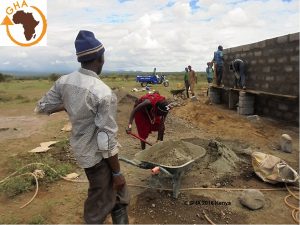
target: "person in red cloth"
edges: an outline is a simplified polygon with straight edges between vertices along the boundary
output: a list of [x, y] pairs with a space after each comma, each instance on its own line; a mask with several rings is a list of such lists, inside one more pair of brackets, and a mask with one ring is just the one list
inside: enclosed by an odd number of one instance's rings
[[[146, 140], [152, 131], [158, 131], [157, 141], [163, 141], [164, 132], [165, 128], [164, 123], [169, 110], [170, 109], [167, 102], [165, 98], [158, 93], [154, 93], [150, 94], [147, 94], [138, 99], [135, 104], [130, 116], [129, 121], [128, 127], [125, 131], [130, 134], [133, 120], [134, 118], [139, 136], [143, 139]], [[145, 147], [145, 142], [141, 141], [141, 147], [144, 151]]]

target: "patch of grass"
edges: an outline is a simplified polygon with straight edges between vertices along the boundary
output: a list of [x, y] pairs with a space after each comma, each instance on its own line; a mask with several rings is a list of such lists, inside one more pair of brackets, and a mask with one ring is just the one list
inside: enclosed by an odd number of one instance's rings
[[15, 97], [15, 101], [16, 100], [20, 103], [27, 103], [32, 101], [29, 99], [29, 98], [22, 95], [18, 95]]
[[21, 219], [16, 217], [15, 214], [10, 213], [6, 214], [0, 215], [0, 224], [20, 224], [22, 223]]
[[14, 99], [10, 96], [4, 95], [0, 95], [0, 102], [8, 102], [13, 100]]
[[41, 215], [40, 214], [33, 216], [29, 222], [28, 220], [28, 224], [45, 224], [45, 218]]
[[26, 192], [33, 190], [34, 186], [31, 184], [34, 184], [35, 181], [33, 177], [28, 175], [20, 177], [15, 177], [11, 179], [10, 179], [6, 182], [5, 182], [1, 185], [0, 186], [0, 192], [6, 193], [5, 194], [9, 197], [13, 197], [21, 193]]
[[[34, 172], [36, 169], [43, 170], [45, 174], [43, 178], [39, 179], [39, 185], [45, 185], [61, 179], [60, 176], [64, 176], [71, 172], [75, 169], [75, 164], [72, 163], [72, 160], [65, 160], [65, 158], [56, 157], [57, 155], [52, 153], [59, 151], [63, 154], [69, 154], [69, 143], [66, 139], [57, 144], [58, 146], [54, 146], [54, 148], [45, 153], [32, 153], [34, 154], [25, 153], [21, 154], [16, 157], [11, 157], [8, 163], [9, 171], [12, 173], [16, 171], [16, 170], [20, 170], [14, 177], [0, 184], [0, 192], [4, 193], [7, 197], [13, 197], [19, 194], [33, 190], [35, 187], [35, 178], [29, 175], [23, 176], [17, 176], [17, 175], [30, 172]], [[34, 164], [29, 166], [26, 165], [34, 163], [41, 163], [45, 165], [38, 165]], [[27, 167], [20, 169], [25, 166]], [[54, 169], [55, 171], [51, 170]]]

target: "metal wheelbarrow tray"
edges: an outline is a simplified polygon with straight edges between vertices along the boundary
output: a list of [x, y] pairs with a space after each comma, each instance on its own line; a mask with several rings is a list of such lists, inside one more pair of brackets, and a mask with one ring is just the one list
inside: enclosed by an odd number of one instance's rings
[[181, 97], [183, 100], [185, 98], [185, 94], [184, 93], [185, 89], [183, 88], [184, 89], [180, 89], [170, 90], [170, 92], [173, 96], [174, 98], [174, 96], [179, 97]]
[[172, 166], [168, 165], [164, 165], [156, 162], [146, 161], [143, 159], [143, 155], [144, 155], [146, 151], [151, 151], [151, 148], [138, 152], [133, 160], [130, 160], [120, 156], [119, 158], [120, 160], [125, 162], [143, 169], [152, 169], [155, 167], [159, 167], [162, 172], [166, 174], [172, 178], [173, 190], [173, 197], [176, 198], [178, 197], [179, 191], [181, 184], [181, 179], [185, 172], [192, 167], [193, 163], [202, 157], [206, 154], [206, 150], [200, 146], [192, 144], [187, 142], [182, 142], [193, 148], [194, 151], [196, 156], [194, 157], [190, 160], [180, 165]]

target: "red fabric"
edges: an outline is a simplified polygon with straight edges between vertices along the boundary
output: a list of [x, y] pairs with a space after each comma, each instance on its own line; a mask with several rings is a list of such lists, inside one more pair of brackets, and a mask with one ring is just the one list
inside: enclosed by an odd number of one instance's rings
[[[136, 105], [135, 106], [139, 104], [147, 99], [151, 102], [152, 107], [150, 111], [148, 109], [144, 108], [136, 112], [135, 117], [135, 121], [139, 136], [144, 139], [146, 139], [152, 131], [158, 131], [159, 128], [161, 123], [161, 119], [160, 116], [157, 116], [157, 110], [156, 103], [165, 100], [165, 97], [162, 96], [157, 93], [152, 93], [154, 94], [147, 94], [143, 96], [138, 100]], [[147, 112], [147, 110], [149, 115], [148, 117]], [[150, 115], [151, 120], [149, 118]], [[151, 122], [152, 119], [153, 123]]]

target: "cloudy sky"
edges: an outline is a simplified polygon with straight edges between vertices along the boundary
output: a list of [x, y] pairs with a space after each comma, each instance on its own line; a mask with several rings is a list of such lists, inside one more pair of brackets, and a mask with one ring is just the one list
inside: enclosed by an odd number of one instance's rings
[[183, 71], [184, 67], [190, 64], [196, 71], [203, 71], [206, 66], [206, 62], [212, 59], [213, 53], [219, 44], [226, 48], [247, 44], [291, 33], [299, 32], [299, 0], [162, 0], [103, 0], [99, 1], [83, 0], [49, 0], [48, 5], [47, 17], [48, 21], [47, 47], [0, 47], [0, 70], [43, 71], [71, 71], [79, 67], [75, 55], [74, 41], [80, 29], [91, 30], [99, 38], [106, 48], [104, 70], [137, 70], [150, 71], [156, 66], [158, 71]]

